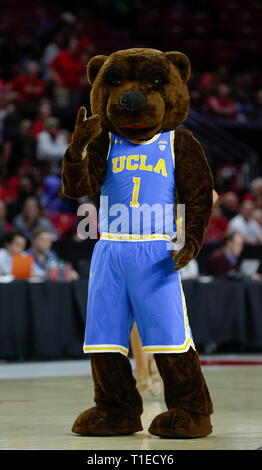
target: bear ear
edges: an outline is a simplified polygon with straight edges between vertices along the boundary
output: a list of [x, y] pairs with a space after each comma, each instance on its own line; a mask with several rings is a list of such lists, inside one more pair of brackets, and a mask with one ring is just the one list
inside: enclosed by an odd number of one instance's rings
[[171, 51], [173, 52], [166, 52], [165, 55], [168, 59], [169, 60], [179, 69], [181, 77], [184, 82], [187, 82], [190, 76], [191, 70], [191, 66], [190, 62], [188, 58], [185, 54], [175, 51]]
[[107, 58], [107, 56], [103, 55], [98, 55], [91, 58], [87, 65], [87, 77], [90, 85], [93, 85], [95, 79], [100, 69], [106, 60]]

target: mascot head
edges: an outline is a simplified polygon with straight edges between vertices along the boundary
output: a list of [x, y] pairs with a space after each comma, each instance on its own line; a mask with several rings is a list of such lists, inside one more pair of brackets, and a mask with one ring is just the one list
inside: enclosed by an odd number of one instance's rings
[[171, 130], [183, 123], [187, 116], [190, 102], [187, 84], [190, 74], [190, 62], [185, 54], [178, 52], [163, 52], [153, 49], [139, 48], [116, 51], [108, 56], [100, 55], [93, 57], [87, 65], [87, 76], [92, 87], [90, 99], [92, 113], [100, 115], [102, 128], [115, 133], [135, 142], [150, 139], [153, 135], [162, 130]]

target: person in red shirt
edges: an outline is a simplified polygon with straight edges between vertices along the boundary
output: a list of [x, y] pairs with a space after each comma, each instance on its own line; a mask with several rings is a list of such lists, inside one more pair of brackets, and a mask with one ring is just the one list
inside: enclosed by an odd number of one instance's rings
[[0, 240], [2, 243], [5, 233], [12, 229], [12, 224], [7, 221], [6, 218], [6, 206], [4, 201], [0, 199]]
[[44, 126], [46, 121], [51, 115], [52, 109], [51, 111], [51, 107], [48, 103], [44, 103], [42, 104], [41, 104], [38, 110], [38, 117], [34, 123], [33, 124], [32, 129], [32, 133], [33, 137], [35, 137], [41, 132], [44, 130]]
[[10, 85], [5, 80], [0, 77], [0, 91], [1, 103], [5, 103], [7, 101], [9, 92], [10, 90]]
[[80, 53], [79, 40], [73, 36], [69, 42], [67, 49], [59, 52], [49, 64], [49, 69], [52, 80], [55, 86], [55, 99], [58, 105], [66, 105], [75, 104], [75, 101], [79, 95], [79, 93], [83, 87], [85, 78], [85, 65]]
[[226, 117], [235, 118], [238, 113], [238, 109], [237, 105], [230, 96], [230, 89], [228, 85], [224, 83], [218, 84], [217, 93], [216, 97], [211, 95], [207, 97], [205, 103], [204, 108], [207, 113], [215, 115], [219, 117]]
[[204, 242], [206, 243], [217, 242], [221, 242], [227, 229], [228, 224], [228, 220], [223, 214], [221, 209], [219, 205], [216, 205], [213, 209], [211, 217], [206, 231], [205, 236]]
[[87, 52], [92, 53], [96, 50], [90, 36], [88, 35], [87, 31], [87, 27], [85, 23], [79, 20], [75, 22], [74, 27], [74, 33], [77, 38], [79, 42], [80, 53], [85, 53]]
[[38, 63], [34, 61], [30, 61], [27, 66], [25, 73], [21, 74], [14, 78], [11, 84], [12, 95], [18, 103], [22, 103], [34, 105], [39, 103], [42, 98], [45, 97], [46, 89], [46, 84], [44, 80], [39, 77], [40, 69]]

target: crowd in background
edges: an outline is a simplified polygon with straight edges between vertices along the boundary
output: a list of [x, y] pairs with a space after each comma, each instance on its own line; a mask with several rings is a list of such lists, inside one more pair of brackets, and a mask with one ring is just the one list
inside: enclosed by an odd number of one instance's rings
[[[102, 17], [107, 14], [112, 24], [99, 23], [101, 29], [96, 31], [96, 20], [92, 8], [71, 13], [56, 5], [38, 6], [31, 2], [18, 22], [6, 1], [3, 9], [0, 27], [0, 138], [0, 241], [3, 247], [10, 230], [18, 230], [26, 243], [24, 249], [32, 248], [35, 231], [41, 227], [51, 242], [58, 239], [76, 237], [77, 218], [76, 213], [79, 201], [74, 201], [64, 197], [61, 190], [61, 160], [70, 140], [78, 107], [83, 103], [89, 111], [89, 87], [86, 76], [86, 64], [92, 55], [106, 52], [101, 45], [101, 37], [109, 44], [108, 36], [114, 38], [114, 27], [123, 35], [122, 47], [150, 45], [150, 21], [142, 28], [143, 21], [150, 17], [152, 25], [168, 23], [173, 16], [173, 27], [166, 28], [171, 46], [166, 48], [167, 36], [162, 37], [154, 25], [154, 42], [158, 41], [158, 48], [181, 50], [181, 38], [186, 40], [185, 44], [199, 47], [199, 41], [205, 41], [205, 34], [209, 34], [211, 40], [220, 42], [221, 60], [199, 60], [199, 68], [193, 56], [193, 71], [189, 84], [192, 107], [212, 117], [221, 117], [243, 122], [262, 118], [262, 92], [261, 51], [258, 40], [245, 35], [246, 44], [230, 55], [221, 46], [221, 31], [214, 29], [215, 38], [207, 25], [204, 14], [195, 10], [193, 2], [173, 1], [166, 4], [172, 14], [161, 17], [155, 15], [157, 2], [150, 3], [141, 1], [127, 2], [123, 1], [113, 2], [109, 13], [106, 1], [100, 0], [97, 4], [97, 10]], [[244, 243], [255, 245], [262, 244], [262, 177], [257, 177], [246, 187], [237, 183], [239, 167], [233, 165], [218, 169], [213, 178], [218, 185], [219, 200], [216, 204], [203, 243], [224, 243], [228, 233], [239, 233]], [[183, 18], [199, 14], [199, 28], [189, 34]], [[212, 22], [217, 19], [213, 10]], [[258, 173], [262, 175], [261, 162]], [[223, 31], [223, 38], [230, 39]], [[11, 6], [15, 7], [17, 2], [11, 2]], [[126, 18], [133, 18], [129, 23]]]
[[28, 239], [23, 231], [15, 229], [9, 231], [4, 235], [3, 246], [0, 250], [0, 275], [1, 281], [13, 280], [17, 278], [19, 279], [41, 281], [61, 281], [68, 282], [79, 279], [79, 275], [68, 261], [60, 258], [52, 248], [52, 235], [48, 228], [38, 225], [30, 236], [30, 242], [28, 247]]

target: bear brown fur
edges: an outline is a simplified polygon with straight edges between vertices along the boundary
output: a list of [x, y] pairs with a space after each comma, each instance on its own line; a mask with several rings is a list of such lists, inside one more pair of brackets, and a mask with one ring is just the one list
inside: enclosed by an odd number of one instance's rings
[[[163, 52], [153, 49], [135, 48], [115, 52], [109, 56], [102, 55], [93, 57], [88, 63], [87, 74], [89, 82], [92, 86], [90, 98], [92, 116], [87, 119], [85, 107], [80, 108], [71, 142], [64, 156], [62, 173], [63, 191], [67, 197], [74, 198], [93, 195], [99, 192], [106, 173], [110, 131], [115, 133], [135, 143], [149, 139], [159, 132], [176, 129], [174, 141], [176, 192], [173, 203], [185, 204], [185, 244], [179, 251], [171, 251], [175, 270], [179, 270], [199, 254], [203, 241], [204, 233], [210, 218], [213, 202], [213, 178], [203, 150], [200, 144], [188, 130], [177, 129], [185, 120], [189, 111], [190, 103], [187, 82], [190, 75], [190, 60], [180, 52]], [[214, 411], [196, 351], [191, 348], [186, 352], [179, 354], [156, 354], [155, 358], [164, 383], [165, 395], [168, 411], [155, 418], [149, 429], [152, 434], [170, 437], [203, 437], [211, 432], [210, 414]], [[95, 386], [95, 407], [80, 414], [71, 429], [79, 434], [104, 435], [130, 434], [142, 429], [140, 419], [142, 412], [141, 398], [136, 389], [128, 359], [117, 353], [92, 353], [91, 358], [93, 378]], [[114, 380], [111, 374], [114, 368]]]

